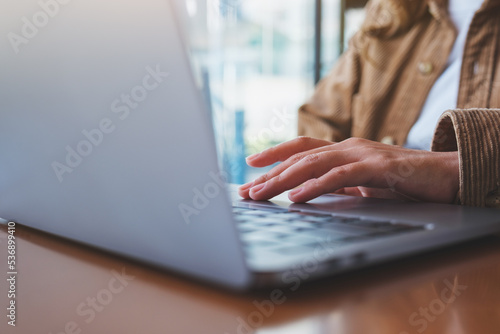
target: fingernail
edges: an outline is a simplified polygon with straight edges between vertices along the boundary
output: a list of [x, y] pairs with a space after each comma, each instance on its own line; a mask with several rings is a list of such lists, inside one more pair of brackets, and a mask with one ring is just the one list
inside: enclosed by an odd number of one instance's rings
[[250, 161], [255, 159], [259, 157], [260, 155], [260, 153], [256, 153], [256, 154], [251, 155], [246, 158], [247, 161], [251, 160]]
[[258, 185], [252, 188], [251, 187], [251, 192], [254, 194], [259, 192], [265, 187], [266, 183], [264, 183], [259, 185]]
[[239, 190], [244, 191], [248, 190], [250, 188], [254, 185], [254, 181], [247, 183], [239, 187]]
[[294, 196], [302, 192], [304, 187], [299, 187], [301, 188], [297, 188], [289, 192], [290, 197], [291, 196]]

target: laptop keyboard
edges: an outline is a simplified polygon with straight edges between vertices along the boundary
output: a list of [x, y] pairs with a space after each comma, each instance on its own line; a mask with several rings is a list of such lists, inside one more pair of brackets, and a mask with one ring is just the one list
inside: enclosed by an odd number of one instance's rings
[[314, 250], [318, 245], [325, 242], [331, 245], [340, 246], [373, 239], [385, 238], [399, 234], [427, 230], [425, 225], [419, 226], [393, 221], [345, 217], [326, 214], [307, 213], [282, 209], [255, 209], [234, 207], [233, 211], [242, 240], [246, 248], [263, 247], [270, 251], [285, 255], [310, 251]]

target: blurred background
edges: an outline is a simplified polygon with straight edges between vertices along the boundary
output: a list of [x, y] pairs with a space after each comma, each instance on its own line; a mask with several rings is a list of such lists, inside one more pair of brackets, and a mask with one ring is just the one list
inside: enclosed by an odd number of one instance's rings
[[360, 26], [364, 16], [363, 7], [367, 1], [361, 0], [181, 0], [185, 8], [192, 58], [199, 81], [210, 104], [221, 167], [229, 175], [231, 183], [245, 183], [265, 171], [247, 167], [244, 157], [297, 136], [297, 109], [312, 95], [316, 82], [327, 74], [344, 49], [348, 40]]

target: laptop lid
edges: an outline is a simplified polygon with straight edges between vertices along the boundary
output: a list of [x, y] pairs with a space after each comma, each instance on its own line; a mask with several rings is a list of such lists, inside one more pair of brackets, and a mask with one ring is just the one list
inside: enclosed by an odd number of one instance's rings
[[5, 2], [0, 5], [0, 34], [6, 38], [0, 39], [0, 63], [0, 217], [150, 263], [238, 288], [249, 285], [250, 277], [232, 220], [229, 202], [224, 187], [224, 176], [219, 173], [210, 119], [195, 82], [174, 13], [173, 0], [118, 1], [108, 0], [65, 1], [59, 0], [30, 0], [19, 2]]

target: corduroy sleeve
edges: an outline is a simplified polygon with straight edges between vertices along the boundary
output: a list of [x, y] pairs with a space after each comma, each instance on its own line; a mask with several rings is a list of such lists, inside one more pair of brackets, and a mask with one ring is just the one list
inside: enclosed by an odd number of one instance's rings
[[462, 205], [500, 208], [500, 109], [472, 109], [462, 110], [458, 109], [448, 111], [443, 114], [439, 122], [433, 140], [432, 151], [454, 151], [458, 150], [460, 159], [460, 181], [459, 200]]

